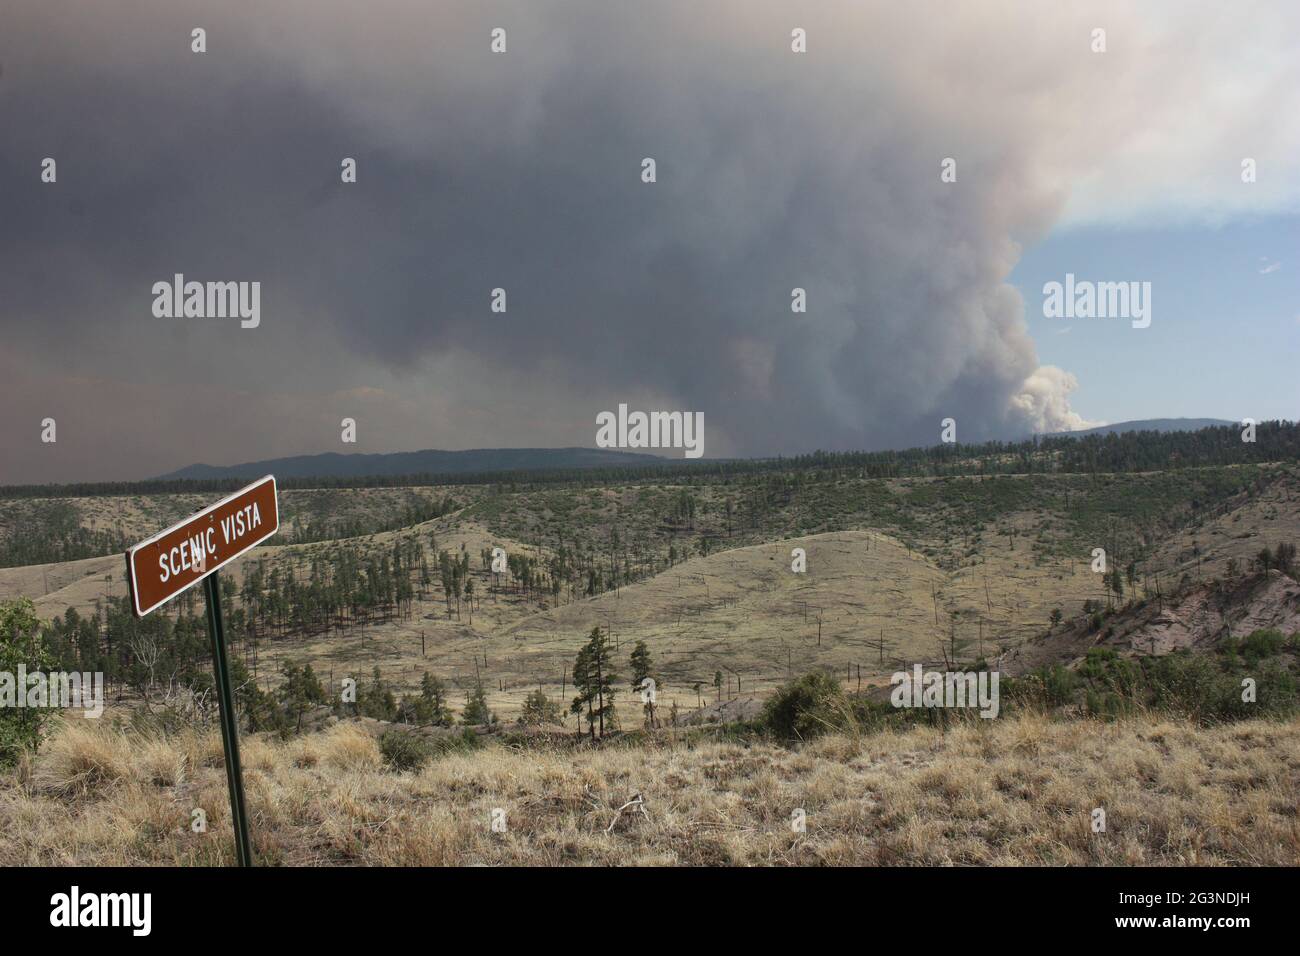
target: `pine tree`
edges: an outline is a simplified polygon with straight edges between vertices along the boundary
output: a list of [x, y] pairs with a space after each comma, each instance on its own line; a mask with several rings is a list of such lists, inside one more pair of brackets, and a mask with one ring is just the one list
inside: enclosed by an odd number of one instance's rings
[[310, 664], [300, 667], [285, 660], [281, 665], [283, 682], [279, 690], [279, 700], [288, 721], [292, 723], [296, 731], [300, 731], [303, 713], [312, 706], [322, 704], [326, 701], [326, 693]]
[[357, 688], [357, 708], [362, 715], [388, 721], [395, 721], [398, 715], [397, 701], [389, 685], [383, 679], [378, 665], [373, 667], [371, 684]]
[[472, 691], [467, 695], [466, 704], [462, 714], [462, 722], [466, 725], [487, 725], [495, 722], [495, 716], [490, 712], [482, 682], [478, 681]]
[[[589, 645], [584, 645], [579, 650], [574, 662], [572, 676], [574, 686], [577, 693], [570, 704], [570, 711], [581, 719], [585, 707], [588, 725], [594, 740], [594, 719], [592, 715], [594, 695], [591, 688], [591, 675], [594, 671], [590, 664], [590, 652]], [[579, 723], [579, 735], [581, 734]]]
[[441, 680], [425, 671], [421, 681], [421, 693], [414, 706], [414, 714], [418, 723], [442, 727], [451, 727], [454, 722], [454, 717], [447, 703], [445, 688]]
[[580, 650], [575, 660], [573, 671], [574, 686], [578, 692], [571, 704], [570, 711], [576, 714], [582, 714], [584, 707], [591, 737], [595, 739], [599, 727], [599, 735], [603, 737], [607, 723], [613, 728], [615, 715], [614, 703], [616, 675], [613, 670], [612, 646], [598, 625], [592, 629], [588, 642]]
[[[630, 662], [632, 671], [631, 686], [633, 691], [645, 694], [648, 689], [645, 685], [649, 680], [656, 694], [659, 688], [659, 682], [654, 673], [652, 657], [644, 641], [637, 641], [630, 656]], [[652, 728], [658, 726], [655, 714], [656, 701], [653, 695], [643, 696], [643, 709], [646, 725]]]
[[522, 710], [521, 719], [523, 723], [536, 725], [556, 723], [560, 722], [559, 706], [549, 698], [541, 688], [537, 688], [526, 697]]

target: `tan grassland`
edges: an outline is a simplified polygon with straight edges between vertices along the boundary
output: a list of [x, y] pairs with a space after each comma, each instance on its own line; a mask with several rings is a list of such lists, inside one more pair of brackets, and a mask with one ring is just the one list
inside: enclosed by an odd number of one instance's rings
[[[575, 749], [564, 743], [515, 750], [494, 742], [475, 752], [443, 756], [415, 771], [398, 773], [384, 766], [374, 737], [352, 722], [286, 741], [251, 737], [244, 744], [246, 785], [257, 857], [264, 864], [321, 865], [1240, 865], [1300, 863], [1300, 722], [1253, 721], [1206, 729], [1154, 716], [1109, 723], [1022, 716], [859, 737], [831, 736], [794, 749], [664, 735], [646, 745]], [[0, 865], [231, 864], [233, 852], [219, 738], [186, 733], [172, 738], [135, 738], [99, 722], [71, 718], [36, 757], [0, 783]], [[506, 832], [492, 832], [493, 809], [505, 811]], [[208, 816], [206, 833], [190, 827], [198, 807]], [[795, 832], [790, 821], [798, 808], [805, 812], [805, 832]], [[1093, 832], [1092, 813], [1105, 810], [1106, 831]], [[640, 793], [645, 814], [622, 806]]]

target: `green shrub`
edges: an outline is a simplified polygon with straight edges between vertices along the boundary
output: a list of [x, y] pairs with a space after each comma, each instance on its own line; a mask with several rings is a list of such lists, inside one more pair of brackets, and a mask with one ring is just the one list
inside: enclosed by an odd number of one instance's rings
[[821, 672], [812, 672], [781, 686], [766, 703], [758, 719], [760, 726], [781, 739], [810, 739], [829, 730], [843, 728], [850, 710], [837, 682], [833, 677]]
[[[22, 596], [16, 600], [0, 602], [0, 670], [15, 676], [20, 663], [27, 673], [49, 672], [55, 667], [55, 660], [44, 644], [33, 602]], [[9, 680], [13, 685], [8, 691], [14, 698], [0, 709], [0, 767], [11, 766], [24, 750], [35, 752], [46, 735], [50, 721], [56, 712], [52, 709], [13, 706], [19, 694], [26, 695], [29, 688], [18, 686], [12, 675]]]
[[1240, 654], [1245, 657], [1247, 661], [1252, 663], [1280, 654], [1287, 640], [1280, 632], [1274, 629], [1255, 631], [1242, 640], [1239, 645]]
[[1214, 660], [1181, 650], [1163, 657], [1147, 658], [1142, 663], [1152, 706], [1186, 716], [1197, 721], [1210, 722], [1259, 716], [1256, 705], [1242, 702], [1239, 680], [1230, 672], [1221, 669]]
[[1057, 664], [1043, 670], [1041, 676], [1044, 696], [1049, 706], [1061, 706], [1071, 702], [1075, 690], [1080, 682], [1077, 675], [1061, 665]]
[[432, 750], [425, 740], [415, 735], [398, 730], [388, 730], [380, 737], [379, 748], [384, 762], [396, 771], [402, 771], [418, 769], [433, 756]]
[[[1090, 713], [1102, 716], [1120, 716], [1142, 706], [1169, 712], [1207, 723], [1293, 713], [1298, 703], [1296, 681], [1287, 668], [1269, 658], [1277, 656], [1285, 642], [1276, 632], [1258, 632], [1241, 641], [1224, 641], [1218, 657], [1198, 655], [1184, 649], [1161, 657], [1121, 658], [1108, 649], [1092, 648], [1078, 669], [1078, 676], [1085, 681], [1084, 705]], [[1248, 702], [1242, 700], [1244, 678], [1255, 680], [1256, 701]]]

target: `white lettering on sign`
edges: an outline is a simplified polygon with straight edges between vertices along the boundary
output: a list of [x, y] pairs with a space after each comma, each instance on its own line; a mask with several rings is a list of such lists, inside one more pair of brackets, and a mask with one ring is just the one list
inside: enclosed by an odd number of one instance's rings
[[[215, 556], [217, 552], [214, 536], [215, 528], [210, 527], [204, 532], [198, 533], [159, 555], [160, 581], [165, 583], [170, 577], [192, 568], [201, 570], [205, 562], [205, 554]], [[261, 516], [257, 503], [253, 503], [221, 520], [221, 530], [225, 544], [231, 544], [262, 525]]]
[[260, 513], [255, 503], [222, 520], [222, 529], [227, 545], [243, 536], [246, 532], [260, 526], [261, 522]]
[[[160, 581], [165, 582], [172, 576], [191, 568], [202, 570], [206, 563], [206, 555], [217, 555], [217, 550], [214, 535], [216, 529], [209, 527], [205, 532], [201, 532], [173, 547], [168, 551], [159, 555]], [[232, 539], [227, 535], [225, 540], [228, 544]]]

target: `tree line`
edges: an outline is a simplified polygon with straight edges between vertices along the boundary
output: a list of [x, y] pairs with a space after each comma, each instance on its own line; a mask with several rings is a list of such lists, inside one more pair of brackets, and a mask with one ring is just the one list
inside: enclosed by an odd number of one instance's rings
[[[376, 476], [286, 478], [278, 483], [281, 489], [338, 489], [480, 485], [501, 494], [555, 485], [590, 487], [622, 482], [693, 482], [764, 472], [823, 469], [872, 478], [1128, 472], [1300, 460], [1300, 423], [1268, 420], [1255, 425], [1255, 441], [1243, 442], [1241, 425], [1213, 426], [1193, 431], [1140, 431], [1112, 434], [1034, 436], [1020, 441], [992, 441], [970, 444], [955, 443], [898, 450], [863, 452], [818, 451], [787, 457], [746, 459], [672, 460], [647, 464], [527, 470]], [[229, 493], [247, 484], [247, 478], [231, 479], [174, 479], [142, 481], [0, 486], [0, 499], [170, 494]]]

